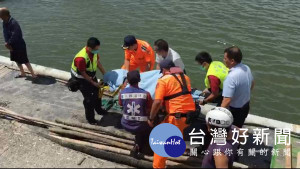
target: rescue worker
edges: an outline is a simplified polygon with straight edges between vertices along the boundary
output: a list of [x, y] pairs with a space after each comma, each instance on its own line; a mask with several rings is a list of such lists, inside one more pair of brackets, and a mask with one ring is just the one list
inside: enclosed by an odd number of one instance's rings
[[204, 90], [204, 94], [207, 95], [205, 99], [199, 102], [202, 106], [203, 105], [210, 102], [215, 103], [217, 103], [217, 107], [221, 105], [223, 99], [222, 95], [223, 83], [228, 73], [228, 69], [222, 62], [218, 61], [212, 61], [212, 58], [210, 54], [206, 52], [200, 52], [195, 58], [195, 59], [201, 67], [202, 70], [207, 71], [206, 76], [204, 81], [205, 83], [206, 89]]
[[87, 40], [87, 45], [80, 50], [76, 55], [71, 66], [71, 76], [76, 78], [80, 84], [80, 90], [84, 98], [83, 103], [85, 110], [85, 114], [87, 121], [91, 124], [96, 124], [97, 122], [95, 119], [95, 110], [99, 114], [103, 115], [107, 113], [101, 108], [102, 104], [101, 102], [101, 98], [98, 97], [99, 93], [100, 84], [99, 84], [96, 76], [96, 72], [97, 68], [98, 68], [104, 76], [105, 71], [99, 59], [99, 54], [100, 42], [96, 37], [92, 37]]
[[[224, 138], [219, 138], [214, 137], [219, 140], [214, 141], [209, 145], [208, 150], [208, 154], [204, 156], [204, 158], [202, 162], [202, 168], [232, 168], [234, 159], [236, 157], [237, 149], [239, 145], [239, 144], [232, 141], [233, 134], [232, 130], [237, 129], [238, 133], [243, 134], [238, 128], [232, 125], [233, 121], [233, 117], [230, 111], [225, 108], [220, 107], [216, 107], [208, 112], [206, 116], [206, 123], [208, 130], [208, 132], [212, 134], [216, 132], [221, 131], [223, 132], [219, 135], [225, 134], [227, 136]], [[221, 152], [219, 153], [213, 153], [217, 150]], [[242, 137], [239, 141], [245, 141]], [[228, 153], [225, 153], [231, 150], [232, 154]]]
[[180, 67], [185, 73], [185, 66], [179, 54], [171, 48], [170, 48], [168, 44], [165, 40], [161, 39], [159, 39], [154, 42], [154, 50], [156, 53], [156, 61], [157, 65], [156, 69], [158, 70], [160, 69], [159, 64], [162, 60], [167, 59], [173, 61], [176, 67]]
[[[169, 60], [164, 60], [160, 62], [161, 71], [164, 75], [158, 80], [155, 92], [155, 99], [152, 106], [150, 116], [148, 122], [150, 126], [153, 126], [153, 122], [160, 108], [164, 105], [167, 115], [162, 123], [169, 123], [174, 125], [178, 127], [182, 133], [184, 129], [189, 125], [186, 124], [187, 116], [188, 112], [195, 112], [195, 104], [192, 97], [191, 92], [191, 85], [189, 77], [185, 75], [181, 69], [175, 66], [173, 62]], [[153, 168], [165, 168], [166, 164], [167, 157], [162, 157], [154, 153]]]
[[155, 62], [154, 52], [152, 48], [149, 44], [148, 42], [136, 39], [133, 35], [129, 35], [124, 38], [123, 50], [124, 48], [125, 56], [124, 64], [121, 68], [130, 71], [135, 70], [139, 68], [140, 72], [144, 72], [146, 71], [153, 70]]
[[122, 90], [119, 95], [119, 105], [123, 107], [122, 111], [123, 115], [121, 121], [121, 123], [124, 129], [134, 134], [135, 136], [135, 145], [132, 151], [131, 150], [131, 155], [135, 157], [140, 157], [140, 153], [150, 149], [149, 142], [149, 137], [151, 129], [147, 122], [150, 112], [152, 104], [152, 99], [150, 93], [138, 87], [138, 83], [140, 82], [140, 74], [138, 70], [134, 70], [127, 73], [127, 80], [130, 86]]

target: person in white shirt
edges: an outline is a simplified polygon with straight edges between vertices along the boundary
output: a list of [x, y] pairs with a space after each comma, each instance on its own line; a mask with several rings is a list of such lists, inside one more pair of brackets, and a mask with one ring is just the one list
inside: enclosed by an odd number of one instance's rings
[[168, 44], [165, 40], [161, 39], [159, 39], [154, 42], [154, 49], [156, 53], [156, 61], [157, 65], [156, 69], [160, 69], [159, 63], [165, 59], [173, 61], [176, 67], [180, 67], [185, 73], [185, 67], [183, 62], [180, 56], [177, 52], [170, 48]]

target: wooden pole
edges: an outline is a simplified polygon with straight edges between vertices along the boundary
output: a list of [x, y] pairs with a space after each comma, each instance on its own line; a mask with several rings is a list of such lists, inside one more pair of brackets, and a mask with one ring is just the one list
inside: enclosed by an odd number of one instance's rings
[[[106, 144], [120, 148], [126, 149], [123, 151], [113, 147], [108, 148], [107, 146], [102, 146], [102, 149], [115, 152], [116, 153], [121, 153], [125, 155], [130, 155], [129, 149], [130, 150], [134, 147], [123, 143], [113, 141], [101, 138], [96, 137], [92, 137], [89, 135], [83, 134], [83, 133], [66, 130], [57, 128], [51, 128], [48, 130], [54, 133], [72, 138], [83, 138], [88, 139], [84, 141], [90, 142], [92, 140], [103, 142]], [[201, 159], [194, 158], [190, 157], [180, 156], [182, 157], [174, 158], [169, 157], [171, 158], [168, 159], [172, 161], [169, 161], [170, 166], [171, 165], [178, 165], [178, 163], [176, 162], [191, 163], [191, 162], [198, 163], [198, 165], [201, 161]], [[146, 160], [151, 161], [153, 161], [153, 157], [147, 156], [142, 157]]]
[[[82, 129], [61, 124], [54, 123], [49, 121], [46, 121], [38, 119], [31, 117], [20, 115], [6, 109], [3, 109], [6, 111], [1, 110], [1, 107], [0, 109], [0, 113], [7, 115], [7, 116], [20, 118], [44, 124], [48, 126], [48, 128], [54, 128], [61, 127], [61, 128], [75, 131], [91, 135], [93, 136], [105, 138], [131, 145], [134, 145], [134, 142], [130, 140], [126, 140], [119, 138], [118, 138], [111, 136], [103, 135], [105, 134], [96, 133]], [[172, 161], [181, 162], [187, 162], [185, 161], [194, 162], [200, 162], [201, 159], [196, 158], [187, 156], [182, 156], [175, 158], [171, 158]]]
[[120, 153], [115, 153], [111, 151], [107, 151], [103, 150], [103, 146], [86, 142], [70, 139], [57, 136], [51, 135], [42, 134], [44, 137], [52, 141], [61, 145], [81, 152], [103, 159], [119, 163], [140, 168], [152, 168], [152, 163], [148, 161], [143, 160], [139, 160], [129, 156], [124, 155]]
[[116, 141], [132, 145], [134, 145], [134, 143], [133, 141], [124, 139], [102, 134], [78, 128], [56, 123], [31, 117], [23, 115], [20, 115], [7, 109], [0, 107], [0, 114], [1, 114], [14, 118], [21, 119], [37, 123], [46, 125], [48, 128], [53, 127], [59, 127], [84, 133], [100, 137], [102, 137]]
[[[66, 147], [72, 148], [72, 149], [86, 153], [82, 148], [90, 148], [96, 150], [107, 151], [118, 154], [109, 161], [114, 161], [115, 159], [113, 158], [124, 158], [122, 157], [117, 156], [120, 155], [130, 156], [130, 151], [121, 149], [119, 148], [108, 146], [99, 144], [91, 143], [83, 141], [76, 140], [53, 135], [44, 135], [44, 136], [52, 141], [57, 143]], [[171, 161], [168, 161], [167, 164], [171, 167], [190, 168], [192, 168], [192, 166], [190, 166]], [[145, 156], [142, 158], [145, 160], [137, 160], [142, 162], [142, 164], [145, 164], [150, 163], [152, 169], [152, 162], [147, 162], [153, 160], [153, 157]], [[140, 166], [139, 164], [139, 166], [134, 163], [136, 162], [130, 162], [131, 164], [135, 164], [130, 166], [145, 168], [149, 168], [145, 166], [147, 165]], [[136, 158], [130, 157], [130, 159], [134, 159]], [[129, 165], [128, 162], [127, 163], [123, 163]], [[149, 161], [144, 161], [147, 160]]]
[[78, 138], [85, 139], [90, 141], [90, 140], [103, 142], [109, 145], [114, 146], [128, 150], [130, 150], [134, 147], [131, 145], [126, 144], [116, 141], [107, 139], [107, 138], [98, 137], [83, 133], [78, 132], [76, 131], [66, 130], [58, 128], [50, 128], [49, 131], [50, 131], [57, 134], [65, 136], [71, 138]]
[[128, 133], [125, 133], [119, 130], [115, 129], [102, 127], [100, 126], [96, 126], [88, 124], [81, 123], [75, 122], [65, 121], [60, 119], [56, 119], [55, 122], [69, 126], [83, 128], [83, 129], [87, 129], [96, 131], [100, 131], [108, 134], [114, 136], [131, 140], [133, 140], [135, 139], [133, 135]]
[[[63, 128], [59, 130], [68, 129], [63, 131], [68, 131], [69, 136], [70, 136], [75, 133], [77, 133], [80, 137], [88, 139], [91, 138], [96, 140], [94, 141], [106, 142], [102, 140], [110, 141], [112, 145], [116, 143], [120, 148], [122, 148], [126, 149], [125, 146], [127, 144], [133, 145], [133, 141], [114, 137], [92, 132], [87, 130], [82, 129], [61, 124], [54, 123], [49, 121], [37, 119], [37, 118], [21, 115], [9, 110], [2, 107], [0, 107], [0, 116], [5, 116], [9, 117], [18, 121], [24, 122], [41, 127], [47, 128], [51, 128], [50, 130], [54, 131], [58, 131], [58, 129], [53, 129], [53, 127], [58, 127]], [[182, 166], [190, 167], [192, 166], [184, 165], [177, 162], [200, 164], [202, 160], [199, 158], [184, 156], [179, 156], [181, 157], [173, 158], [169, 158], [168, 163], [168, 165], [177, 166], [183, 167]], [[40, 133], [40, 134], [49, 139], [60, 144], [61, 143], [60, 138], [62, 138], [63, 137], [56, 136], [57, 138], [53, 136], [46, 135], [42, 133]], [[111, 151], [113, 151], [121, 153], [128, 154], [128, 147], [127, 150], [117, 150], [110, 148]], [[148, 156], [144, 156], [144, 159], [151, 161], [153, 160], [153, 157]], [[94, 151], [92, 153], [98, 154], [99, 159], [100, 158], [107, 159], [105, 156], [103, 157]], [[79, 148], [80, 149], [84, 149], [81, 144]], [[87, 142], [85, 143], [87, 143], [95, 145], [100, 145]], [[68, 143], [64, 142], [62, 143], [65, 143], [60, 145], [65, 145]], [[106, 155], [110, 156], [114, 156], [115, 155], [109, 154]], [[65, 146], [72, 148], [72, 143], [71, 146]], [[121, 160], [117, 160], [116, 162], [119, 161], [123, 161]], [[80, 140], [76, 140], [78, 144], [78, 141]], [[103, 147], [105, 145], [102, 145], [102, 149]], [[108, 147], [107, 145], [106, 148]]]

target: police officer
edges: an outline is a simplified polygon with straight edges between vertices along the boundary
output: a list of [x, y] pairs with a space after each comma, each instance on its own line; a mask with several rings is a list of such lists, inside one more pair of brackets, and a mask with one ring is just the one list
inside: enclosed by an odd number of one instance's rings
[[84, 98], [83, 103], [85, 109], [85, 113], [87, 121], [91, 124], [96, 124], [95, 115], [94, 111], [102, 115], [107, 113], [101, 107], [101, 99], [98, 97], [100, 85], [96, 77], [96, 71], [98, 67], [102, 74], [105, 74], [105, 71], [99, 59], [99, 54], [100, 42], [96, 37], [92, 37], [87, 40], [87, 45], [80, 50], [76, 55], [73, 61], [71, 68], [71, 76], [76, 78], [80, 84], [80, 90]]
[[140, 73], [136, 70], [128, 72], [127, 77], [128, 83], [129, 81], [130, 86], [121, 91], [119, 95], [119, 106], [123, 106], [121, 123], [125, 130], [135, 134], [135, 145], [131, 153], [134, 156], [138, 157], [139, 155], [144, 149], [149, 148], [149, 137], [151, 129], [147, 122], [152, 104], [152, 99], [149, 92], [139, 88], [138, 84], [140, 81]]
[[223, 97], [222, 96], [223, 83], [228, 73], [228, 69], [222, 62], [218, 61], [212, 61], [212, 58], [210, 54], [206, 52], [200, 52], [195, 58], [195, 59], [201, 67], [202, 70], [207, 71], [206, 76], [204, 82], [205, 82], [206, 90], [204, 90], [204, 93], [208, 95], [207, 96], [203, 101], [200, 101], [200, 104], [203, 105], [209, 102], [217, 103], [217, 106], [220, 106], [222, 102]]

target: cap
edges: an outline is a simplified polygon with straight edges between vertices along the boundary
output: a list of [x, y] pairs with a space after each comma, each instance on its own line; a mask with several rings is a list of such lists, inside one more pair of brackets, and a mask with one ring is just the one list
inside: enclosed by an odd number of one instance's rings
[[231, 112], [227, 109], [222, 107], [215, 107], [215, 108], [209, 111], [206, 116], [206, 122], [211, 125], [219, 127], [223, 127], [226, 128], [232, 125], [233, 121], [233, 117]]
[[136, 84], [140, 82], [140, 74], [138, 70], [134, 70], [127, 73], [127, 79], [129, 83], [129, 84], [133, 85], [131, 84]]
[[165, 59], [159, 63], [161, 71], [159, 72], [162, 73], [163, 72], [163, 68], [166, 69], [170, 69], [171, 67], [175, 67], [175, 66], [174, 62], [168, 59]]
[[128, 47], [133, 45], [137, 43], [137, 41], [135, 37], [136, 36], [130, 35], [126, 36], [124, 39], [124, 43], [122, 47], [124, 48], [122, 49], [127, 49]]

